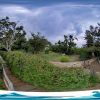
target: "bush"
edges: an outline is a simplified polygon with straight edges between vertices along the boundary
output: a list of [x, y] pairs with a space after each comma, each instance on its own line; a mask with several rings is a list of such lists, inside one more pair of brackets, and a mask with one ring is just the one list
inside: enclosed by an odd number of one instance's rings
[[80, 60], [87, 60], [88, 58], [88, 53], [86, 52], [82, 52], [80, 55]]
[[4, 84], [3, 80], [0, 79], [0, 90], [4, 89]]
[[6, 53], [8, 52], [5, 51], [0, 51], [0, 55], [4, 58], [6, 57]]
[[61, 62], [67, 62], [71, 59], [67, 56], [62, 56], [60, 59]]
[[90, 81], [92, 84], [93, 85], [98, 84], [96, 83], [100, 83], [100, 79], [97, 75], [93, 74], [95, 75], [91, 75], [90, 80]]
[[84, 69], [80, 68], [60, 68], [53, 65], [49, 63], [45, 60], [42, 58], [38, 56], [33, 55], [29, 55], [25, 53], [19, 52], [15, 51], [17, 52], [11, 52], [7, 53], [6, 60], [8, 63], [10, 67], [12, 72], [18, 77], [22, 80], [31, 84], [36, 87], [40, 87], [47, 90], [52, 91], [70, 90], [74, 89], [83, 88], [87, 88], [90, 84], [90, 74], [85, 71]]
[[45, 49], [45, 54], [49, 54], [49, 49]]

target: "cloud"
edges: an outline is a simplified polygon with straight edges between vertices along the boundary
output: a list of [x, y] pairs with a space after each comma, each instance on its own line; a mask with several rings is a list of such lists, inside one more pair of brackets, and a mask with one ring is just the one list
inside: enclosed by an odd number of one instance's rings
[[85, 43], [84, 38], [84, 34], [86, 29], [88, 29], [89, 25], [96, 25], [97, 21], [98, 23], [100, 18], [100, 14], [99, 10], [100, 6], [98, 5], [77, 4], [69, 3], [62, 3], [60, 4], [52, 5], [50, 6], [34, 7], [32, 5], [29, 7], [25, 5], [1, 5], [0, 8], [1, 13], [1, 17], [8, 16], [12, 19], [11, 20], [17, 21], [21, 21], [18, 23], [24, 25], [26, 30], [28, 33], [27, 37], [31, 37], [30, 32], [40, 32], [48, 38], [51, 42], [55, 42], [59, 40], [59, 39], [63, 40], [63, 35], [73, 34], [79, 38], [78, 41], [76, 41], [79, 47]]
[[28, 9], [24, 7], [18, 6], [17, 5], [15, 6], [11, 5], [13, 6], [7, 6], [3, 7], [2, 5], [1, 10], [2, 12], [6, 12], [10, 14], [11, 13], [15, 14], [20, 13], [24, 14], [22, 13], [28, 13], [26, 14], [30, 13], [30, 9], [29, 11]]

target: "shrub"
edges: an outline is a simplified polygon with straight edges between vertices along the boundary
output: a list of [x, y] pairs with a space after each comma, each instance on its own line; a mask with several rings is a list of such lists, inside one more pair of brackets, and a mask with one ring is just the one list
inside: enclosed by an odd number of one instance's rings
[[71, 59], [67, 56], [62, 56], [60, 59], [61, 62], [67, 62]]
[[0, 55], [4, 58], [6, 58], [6, 53], [8, 52], [4, 51], [0, 51]]
[[88, 53], [86, 52], [81, 52], [80, 55], [80, 60], [87, 60], [88, 58]]
[[4, 88], [4, 84], [3, 80], [0, 79], [0, 90], [2, 89], [6, 89]]
[[49, 49], [45, 49], [45, 54], [49, 54]]
[[10, 67], [12, 72], [18, 77], [22, 80], [31, 84], [36, 87], [40, 87], [47, 90], [52, 91], [50, 90], [55, 91], [68, 90], [81, 88], [85, 88], [89, 86], [90, 84], [90, 74], [85, 71], [84, 69], [80, 68], [60, 68], [53, 65], [48, 62], [39, 56], [33, 55], [29, 55], [25, 53], [14, 51], [15, 52], [11, 52], [7, 53], [6, 60], [8, 63]]
[[4, 86], [3, 85], [3, 83], [0, 78], [0, 87]]
[[95, 84], [100, 83], [100, 78], [95, 74], [93, 75], [91, 75], [90, 78], [91, 85], [93, 85], [94, 87]]

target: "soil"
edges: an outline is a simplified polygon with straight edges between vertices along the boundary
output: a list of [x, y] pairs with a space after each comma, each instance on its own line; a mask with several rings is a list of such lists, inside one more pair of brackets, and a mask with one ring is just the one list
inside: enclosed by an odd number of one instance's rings
[[91, 69], [89, 70], [93, 70], [95, 72], [100, 72], [100, 65], [97, 61], [93, 61], [95, 62], [92, 62], [89, 68]]
[[37, 92], [41, 92], [45, 91], [45, 90], [38, 88], [33, 87], [31, 84], [24, 82], [16, 77], [16, 76], [13, 75], [10, 70], [6, 67], [5, 69], [6, 73], [7, 74], [9, 78], [12, 82], [14, 86], [14, 90], [17, 91], [24, 91]]
[[65, 67], [84, 67], [82, 66], [83, 62], [84, 61], [80, 61], [70, 62], [58, 62], [52, 61], [49, 63], [51, 63], [57, 66], [58, 67], [62, 68]]

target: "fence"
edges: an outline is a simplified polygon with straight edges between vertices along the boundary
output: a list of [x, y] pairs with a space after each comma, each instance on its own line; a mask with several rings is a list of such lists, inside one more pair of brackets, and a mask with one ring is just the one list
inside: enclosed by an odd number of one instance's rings
[[[8, 89], [8, 90], [13, 91], [14, 91], [14, 87], [13, 84], [9, 78], [6, 72], [5, 68], [5, 64], [3, 63], [2, 62], [2, 67], [3, 79], [5, 84]], [[4, 61], [0, 55], [0, 57], [1, 61], [5, 62]]]

